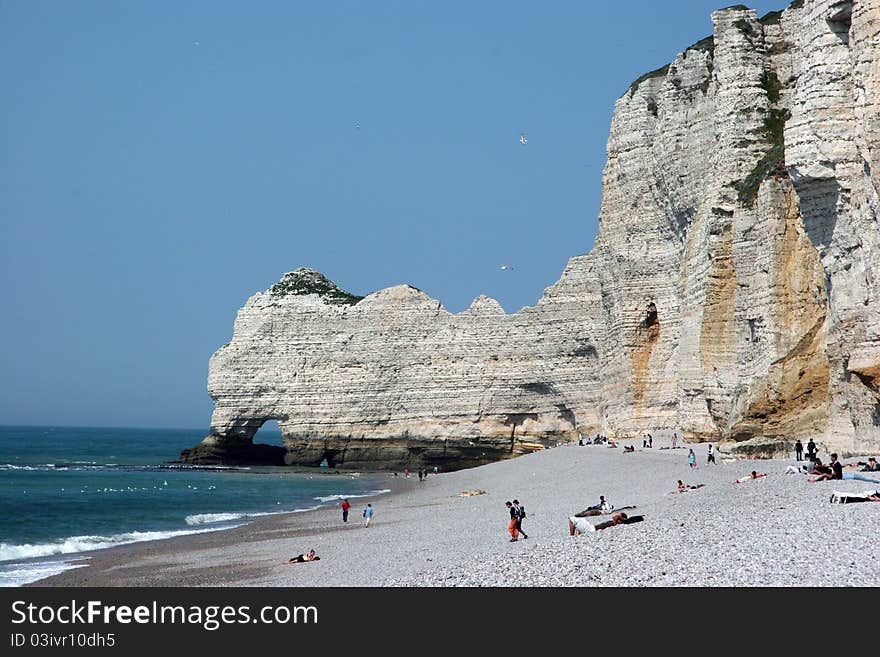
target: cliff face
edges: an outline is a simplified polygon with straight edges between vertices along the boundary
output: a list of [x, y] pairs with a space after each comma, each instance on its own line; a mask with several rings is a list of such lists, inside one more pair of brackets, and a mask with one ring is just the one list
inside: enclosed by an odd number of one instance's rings
[[771, 452], [800, 437], [846, 453], [880, 448], [880, 354], [878, 192], [874, 174], [880, 164], [880, 1], [796, 0], [788, 9], [761, 17], [740, 6], [713, 13], [714, 35], [685, 50], [669, 66], [639, 78], [616, 104], [608, 143], [598, 235], [591, 253], [571, 259], [561, 277], [534, 306], [506, 316], [495, 301], [481, 296], [463, 313], [451, 314], [437, 301], [407, 285], [384, 289], [358, 301], [309, 269], [290, 273], [270, 291], [253, 296], [239, 312], [232, 341], [212, 356], [208, 387], [215, 404], [211, 437], [183, 455], [185, 460], [209, 460], [226, 450], [246, 447], [263, 421], [276, 417], [283, 431], [286, 463], [366, 467], [465, 466], [513, 455], [559, 440], [601, 431], [618, 436], [665, 428], [678, 430], [691, 440], [728, 440], [744, 451]]

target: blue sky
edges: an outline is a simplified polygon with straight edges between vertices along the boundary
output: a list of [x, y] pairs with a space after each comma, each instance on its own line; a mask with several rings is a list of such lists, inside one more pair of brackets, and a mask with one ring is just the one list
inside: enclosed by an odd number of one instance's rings
[[[536, 3], [514, 2], [151, 2], [0, 0], [0, 72], [4, 101], [0, 106], [0, 279], [4, 298], [0, 338], [0, 424], [208, 427], [212, 407], [205, 388], [209, 355], [230, 338], [235, 314], [247, 297], [274, 284], [286, 270], [312, 266], [349, 291], [362, 294], [408, 282], [460, 312], [481, 292], [497, 298], [509, 313], [534, 302], [559, 276], [570, 256], [589, 251], [595, 236], [605, 144], [614, 102], [637, 76], [662, 65], [711, 31], [710, 13], [725, 3], [700, 0]], [[763, 1], [749, 4], [761, 15], [787, 3]]]

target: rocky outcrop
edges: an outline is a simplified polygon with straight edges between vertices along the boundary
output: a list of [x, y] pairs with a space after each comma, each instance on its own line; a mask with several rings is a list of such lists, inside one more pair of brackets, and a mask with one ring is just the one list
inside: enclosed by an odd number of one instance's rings
[[688, 439], [722, 441], [749, 454], [774, 452], [799, 437], [844, 453], [880, 448], [880, 320], [877, 291], [880, 262], [877, 172], [880, 128], [880, 1], [795, 0], [786, 10], [761, 17], [740, 5], [713, 13], [714, 34], [686, 49], [667, 66], [639, 78], [616, 103], [608, 144], [597, 239], [590, 254], [573, 257], [560, 278], [534, 306], [507, 315], [494, 300], [482, 296], [456, 315], [419, 290], [404, 285], [382, 290], [361, 299], [343, 292], [315, 271], [297, 269], [268, 291], [251, 297], [237, 315], [233, 339], [211, 358], [208, 387], [215, 404], [210, 437], [188, 459], [197, 461], [221, 450], [250, 445], [257, 428], [270, 417], [278, 420], [284, 439], [286, 463], [365, 467], [467, 466], [513, 455], [582, 434], [632, 435], [661, 428], [676, 429]]
[[382, 290], [360, 300], [347, 295], [315, 271], [299, 270], [289, 273], [272, 290], [253, 296], [238, 313], [232, 342], [218, 350], [211, 359], [208, 385], [215, 404], [211, 438], [183, 459], [198, 462], [220, 447], [250, 445], [257, 429], [269, 418], [277, 418], [282, 430], [288, 464], [318, 464], [325, 458], [331, 467], [405, 467], [485, 463], [576, 436], [577, 400], [582, 401], [585, 389], [581, 373], [597, 366], [595, 340], [581, 320], [582, 300], [568, 297], [561, 282], [551, 301], [509, 316], [492, 298], [480, 297], [463, 313], [452, 314], [420, 290], [404, 285]]

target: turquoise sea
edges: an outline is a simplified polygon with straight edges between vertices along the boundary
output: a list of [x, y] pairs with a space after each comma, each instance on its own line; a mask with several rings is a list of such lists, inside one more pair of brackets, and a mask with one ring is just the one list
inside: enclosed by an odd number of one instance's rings
[[0, 586], [18, 586], [84, 563], [65, 555], [133, 542], [159, 539], [183, 534], [220, 530], [245, 523], [253, 517], [273, 513], [308, 510], [337, 503], [343, 497], [358, 498], [387, 492], [383, 475], [334, 474], [322, 469], [307, 472], [273, 467], [234, 468], [169, 465], [182, 449], [195, 445], [207, 432], [195, 430], [0, 426]]

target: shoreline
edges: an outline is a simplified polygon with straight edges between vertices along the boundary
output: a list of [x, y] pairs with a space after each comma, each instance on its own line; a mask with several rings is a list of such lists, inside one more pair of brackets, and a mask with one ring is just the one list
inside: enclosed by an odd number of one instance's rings
[[[880, 555], [876, 554], [874, 528], [880, 518], [880, 504], [830, 505], [832, 490], [860, 491], [880, 485], [848, 480], [810, 484], [806, 475], [782, 473], [795, 459], [730, 460], [720, 452], [717, 465], [706, 465], [705, 444], [686, 444], [683, 449], [659, 449], [669, 441], [655, 435], [654, 449], [641, 449], [641, 439], [620, 441], [621, 448], [569, 444], [470, 469], [430, 475], [426, 481], [388, 476], [390, 492], [371, 499], [377, 512], [369, 529], [362, 526], [360, 502], [353, 505], [347, 525], [343, 525], [338, 506], [265, 517], [229, 530], [121, 546], [88, 554], [88, 565], [33, 582], [26, 586], [341, 586], [345, 587], [406, 586], [797, 586], [880, 585]], [[567, 517], [596, 502], [600, 493], [618, 508], [633, 504], [646, 521], [577, 537], [568, 536]], [[505, 501], [518, 497], [526, 506], [528, 540], [509, 542]], [[313, 547], [321, 558], [319, 562], [287, 565], [286, 560]], [[670, 494], [678, 479], [705, 487], [683, 494]], [[732, 482], [754, 470], [770, 473], [769, 477], [737, 485]], [[699, 467], [691, 471], [686, 462], [688, 447], [697, 453]], [[637, 448], [634, 453], [622, 452], [627, 443]], [[476, 489], [485, 494], [460, 496]]]
[[[69, 561], [81, 564], [59, 573], [23, 584], [24, 587], [58, 586], [62, 587], [97, 586], [159, 586], [163, 585], [186, 586], [211, 585], [203, 583], [187, 583], [174, 579], [180, 583], [150, 584], [130, 582], [127, 574], [118, 582], [108, 580], [103, 573], [123, 569], [131, 562], [194, 553], [226, 544], [240, 546], [266, 539], [288, 529], [293, 525], [304, 525], [311, 527], [313, 522], [324, 522], [326, 516], [341, 517], [338, 502], [305, 509], [268, 513], [243, 519], [241, 523], [228, 527], [194, 529], [193, 533], [152, 540], [134, 542], [93, 550], [52, 555], [32, 559], [29, 563]], [[371, 495], [361, 494], [353, 495], [348, 499], [355, 500], [349, 515], [349, 525], [356, 527], [360, 516], [356, 503], [372, 500], [386, 500], [402, 493], [401, 489], [416, 478], [394, 477], [392, 472], [372, 471], [364, 474], [375, 477], [386, 475], [388, 491]], [[93, 583], [93, 576], [81, 570], [92, 569], [102, 574], [95, 575], [100, 583]], [[358, 471], [323, 473], [329, 475], [350, 476]], [[319, 516], [321, 520], [314, 520], [312, 516]], [[333, 529], [328, 527], [324, 531], [329, 532]]]
[[[280, 511], [269, 505], [263, 509], [189, 514], [183, 525], [158, 529], [134, 525], [128, 529], [99, 535], [82, 531], [59, 538], [36, 541], [4, 544], [5, 551], [12, 554], [0, 562], [0, 586], [5, 588], [35, 585], [45, 579], [62, 575], [70, 570], [87, 566], [119, 551], [135, 554], [140, 548], [204, 535], [230, 532], [273, 517], [294, 515], [335, 508], [346, 494], [337, 490], [334, 494], [323, 497], [315, 497], [311, 503], [303, 499], [291, 503], [286, 510]], [[303, 471], [298, 469], [292, 474], [309, 474], [309, 479], [320, 476], [341, 481], [348, 481], [363, 475], [365, 483], [363, 491], [353, 491], [346, 495], [355, 505], [360, 500], [389, 494], [395, 487], [393, 473], [348, 471]], [[273, 471], [241, 469], [242, 473], [250, 475], [276, 475]], [[237, 469], [223, 468], [235, 477]]]

